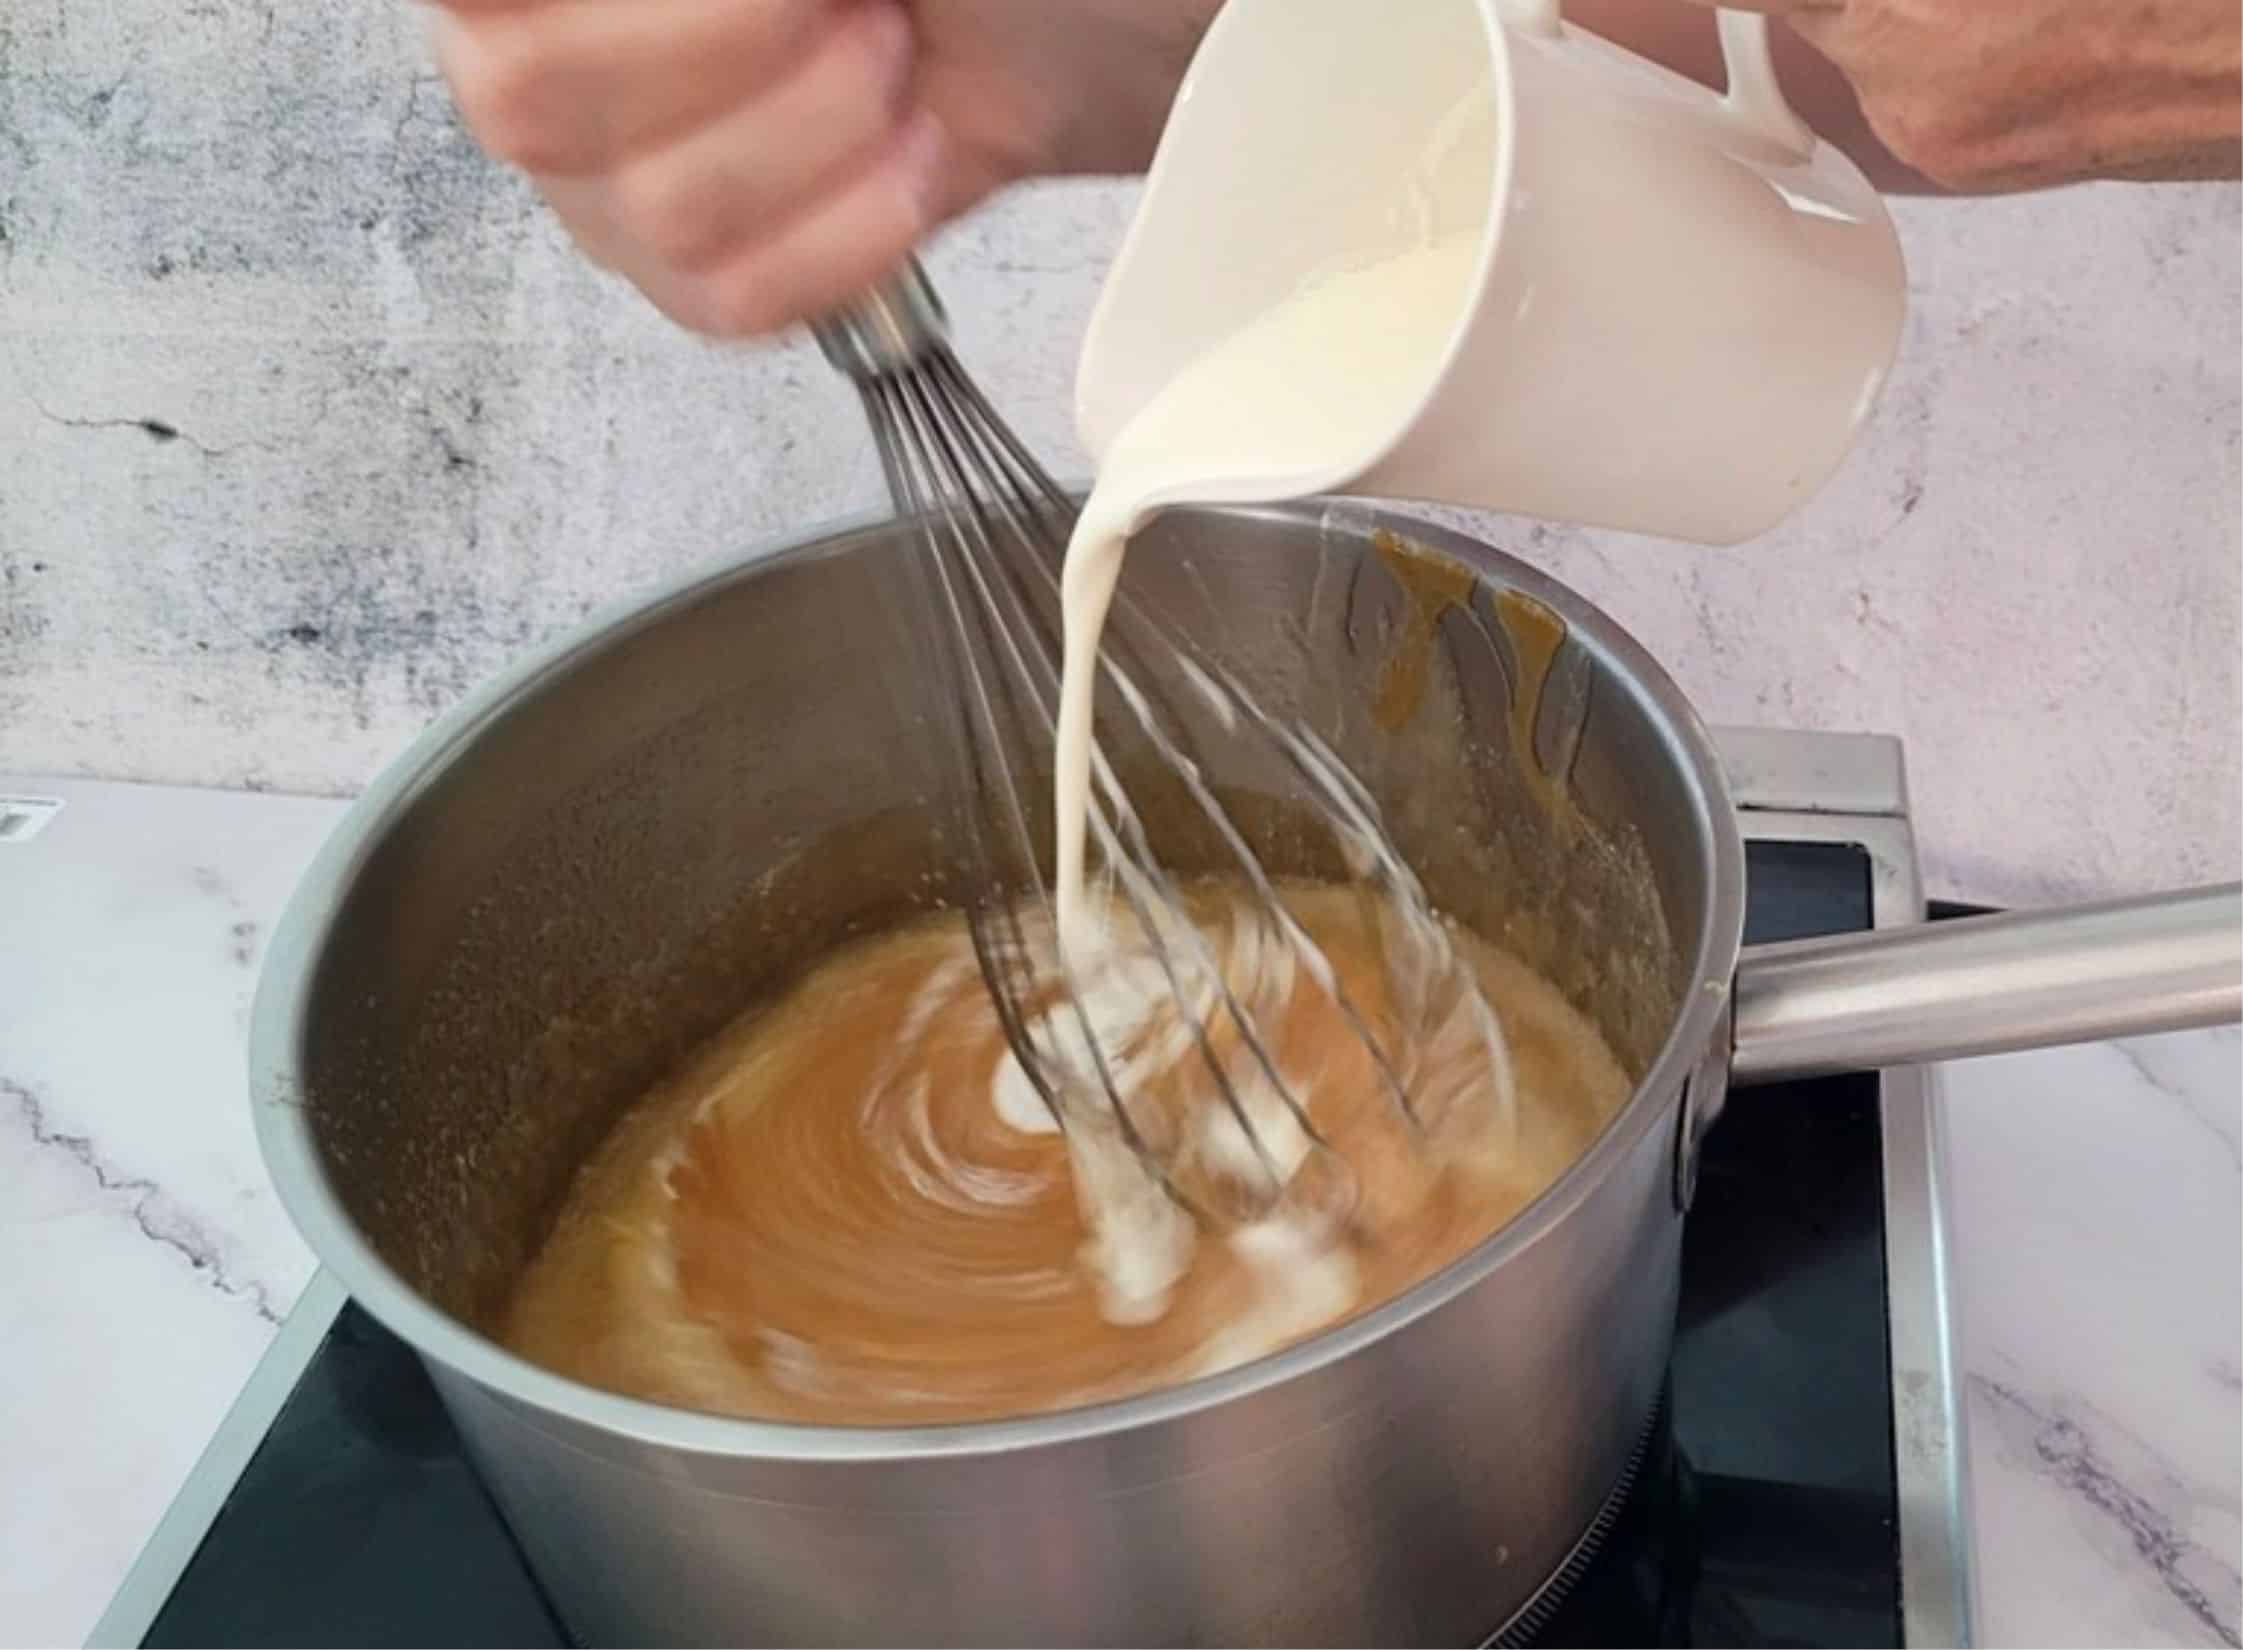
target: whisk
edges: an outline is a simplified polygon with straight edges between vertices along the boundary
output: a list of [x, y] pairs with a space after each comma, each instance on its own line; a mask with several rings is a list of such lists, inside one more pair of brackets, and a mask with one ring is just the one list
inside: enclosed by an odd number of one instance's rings
[[[1059, 565], [1076, 507], [974, 384], [949, 347], [946, 314], [917, 263], [816, 330], [824, 354], [858, 386], [894, 507], [924, 527], [911, 598], [927, 616], [958, 777], [951, 813], [966, 863], [965, 913], [976, 957], [1019, 1072], [1062, 1131], [1116, 1135], [1160, 1192], [1193, 1220], [1236, 1220], [1313, 1200], [1328, 1219], [1352, 1218], [1356, 1182], [1289, 1079], [1256, 1019], [1305, 973], [1360, 1040], [1386, 1101], [1418, 1136], [1437, 1130], [1455, 1098], [1431, 1085], [1434, 1033], [1471, 1042], [1470, 1076], [1506, 1127], [1514, 1109], [1512, 1074], [1500, 1027], [1418, 883], [1387, 840], [1374, 799], [1312, 730], [1267, 713], [1224, 666], [1122, 591], [1100, 657], [1101, 678], [1212, 833], [1247, 896], [1220, 934], [1201, 926], [1190, 894], [1156, 862], [1147, 829], [1102, 749], [1094, 759], [1088, 825], [1103, 900], [1124, 940], [1107, 961], [1165, 1000], [1156, 1023], [1119, 1016], [1080, 958], [1060, 953], [1037, 869], [1034, 792], [1051, 745], [1060, 678]], [[1339, 845], [1378, 937], [1388, 1011], [1384, 1036], [1357, 1004], [1220, 802], [1185, 719], [1166, 712], [1149, 683], [1181, 683], [1224, 736], [1261, 739], [1279, 753]], [[1196, 1064], [1213, 1099], [1197, 1138], [1144, 1100], [1142, 1074], [1177, 1061]]]

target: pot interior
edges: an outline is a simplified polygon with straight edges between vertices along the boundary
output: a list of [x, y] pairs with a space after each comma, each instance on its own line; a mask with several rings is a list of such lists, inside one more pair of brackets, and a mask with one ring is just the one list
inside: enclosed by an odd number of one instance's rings
[[[912, 529], [885, 522], [753, 557], [586, 631], [431, 731], [347, 823], [342, 883], [298, 896], [333, 909], [308, 946], [290, 1048], [261, 1064], [288, 1074], [334, 1197], [391, 1268], [435, 1305], [471, 1325], [485, 1326], [547, 1230], [575, 1171], [626, 1106], [694, 1046], [838, 942], [955, 898], [965, 855], [948, 799], [958, 794], [953, 723], [910, 605]], [[1672, 687], [1599, 613], [1537, 574], [1460, 536], [1347, 506], [1176, 512], [1139, 538], [1123, 587], [1241, 681], [1264, 709], [1310, 726], [1362, 780], [1438, 907], [1522, 955], [1590, 1015], [1639, 1080], [1667, 1041], [1685, 986], [1720, 942], [1709, 919], [1718, 793], [1701, 737]], [[1177, 718], [1265, 865], [1275, 874], [1328, 875], [1335, 859], [1266, 744], [1223, 732], [1165, 654], [1145, 653], [1134, 666]], [[1114, 717], [1103, 734], [1164, 864], [1218, 870], [1223, 852], [1166, 767]], [[1039, 842], [1049, 815], [1040, 772], [1024, 786]]]

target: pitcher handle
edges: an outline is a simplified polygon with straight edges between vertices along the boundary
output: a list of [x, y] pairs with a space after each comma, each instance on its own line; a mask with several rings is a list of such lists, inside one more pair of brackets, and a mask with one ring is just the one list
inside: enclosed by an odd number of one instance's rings
[[[1722, 8], [1716, 14], [1728, 88], [1721, 105], [1738, 124], [1791, 159], [1803, 161], [1812, 155], [1818, 141], [1812, 129], [1797, 115], [1784, 96], [1774, 68], [1767, 15], [1758, 11]], [[1510, 26], [1549, 38], [1561, 35], [1563, 0], [1493, 0], [1494, 15]]]
[[1792, 159], [1804, 161], [1814, 152], [1817, 136], [1794, 111], [1783, 94], [1773, 63], [1768, 17], [1760, 12], [1723, 8], [1716, 15], [1728, 86], [1723, 105], [1739, 123]]

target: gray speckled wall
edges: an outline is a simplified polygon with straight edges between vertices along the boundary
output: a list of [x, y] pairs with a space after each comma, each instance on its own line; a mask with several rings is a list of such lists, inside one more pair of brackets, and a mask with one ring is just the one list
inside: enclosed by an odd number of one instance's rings
[[[574, 257], [522, 188], [487, 167], [458, 132], [406, 6], [388, 0], [0, 0], [0, 769], [347, 792], [469, 684], [596, 604], [699, 559], [878, 499], [877, 476], [850, 398], [806, 348], [720, 349], [686, 340]], [[1721, 554], [1498, 520], [1480, 525], [1612, 607], [1718, 719], [1890, 730], [1907, 736], [1935, 884], [1988, 899], [2022, 899], [2238, 874], [2239, 194], [2219, 185], [1908, 207], [1904, 224], [1917, 298], [1903, 365], [1867, 444], [1833, 488], [1771, 541]], [[1024, 193], [951, 233], [934, 257], [976, 370], [1060, 469], [1080, 470], [1066, 415], [1074, 343], [1130, 200], [1122, 187], [1072, 186]]]

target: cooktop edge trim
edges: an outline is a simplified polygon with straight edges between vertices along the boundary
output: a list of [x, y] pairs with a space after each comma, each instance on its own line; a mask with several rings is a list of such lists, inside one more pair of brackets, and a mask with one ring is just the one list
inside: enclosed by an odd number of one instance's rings
[[323, 1266], [314, 1271], [282, 1325], [163, 1514], [85, 1641], [89, 1650], [133, 1650], [142, 1642], [326, 1337], [348, 1297], [341, 1284]]
[[[1881, 1073], [1888, 1334], [1898, 1506], [1903, 1639], [1909, 1645], [1967, 1646], [1975, 1642], [1975, 1564], [1967, 1512], [1967, 1452], [1947, 1276], [1944, 1148], [1936, 1066], [1889, 1067]], [[1927, 919], [1912, 825], [1905, 817], [1764, 810], [1740, 802], [1740, 825], [1748, 840], [1846, 843], [1859, 846], [1870, 858], [1872, 927], [1882, 929]]]

